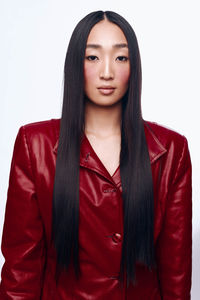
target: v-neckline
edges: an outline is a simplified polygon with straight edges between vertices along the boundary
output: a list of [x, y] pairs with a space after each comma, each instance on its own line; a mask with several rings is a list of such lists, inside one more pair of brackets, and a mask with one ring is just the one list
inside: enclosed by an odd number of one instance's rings
[[117, 172], [120, 167], [120, 163], [118, 166], [112, 175], [111, 175], [105, 166], [102, 161], [99, 157], [95, 151], [88, 138], [86, 134], [84, 132], [84, 135], [93, 153], [96, 158], [100, 163], [102, 166], [106, 171], [112, 179], [113, 179], [113, 178]]

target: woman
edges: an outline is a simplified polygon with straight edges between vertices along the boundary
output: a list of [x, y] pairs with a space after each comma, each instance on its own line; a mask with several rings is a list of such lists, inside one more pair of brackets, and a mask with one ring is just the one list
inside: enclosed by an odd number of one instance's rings
[[15, 143], [11, 167], [2, 243], [2, 250], [5, 260], [2, 270], [1, 299], [41, 299], [45, 300], [92, 299], [96, 300], [145, 299], [186, 300], [190, 299], [191, 276], [192, 214], [191, 163], [187, 140], [183, 135], [156, 123], [143, 120], [141, 110], [141, 65], [138, 44], [134, 31], [124, 18], [111, 11], [97, 11], [89, 14], [80, 21], [74, 30], [69, 45], [65, 62], [65, 81], [62, 114], [61, 118], [27, 124], [20, 127]]

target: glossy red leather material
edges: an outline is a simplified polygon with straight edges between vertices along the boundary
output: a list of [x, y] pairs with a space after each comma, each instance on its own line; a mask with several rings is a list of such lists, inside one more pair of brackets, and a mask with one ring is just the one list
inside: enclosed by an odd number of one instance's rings
[[154, 241], [156, 252], [157, 267], [150, 271], [144, 266], [138, 263], [136, 268], [137, 284], [121, 289], [118, 279], [123, 238], [122, 190], [120, 176], [120, 168], [118, 167], [112, 177], [108, 172], [96, 154], [86, 136], [82, 140], [80, 159], [80, 182], [79, 237], [81, 269], [83, 275], [79, 281], [76, 280], [72, 265], [68, 273], [63, 271], [57, 285], [54, 278], [56, 262], [55, 250], [51, 245], [52, 199], [53, 187], [60, 123], [60, 119], [53, 119], [45, 121], [37, 122], [21, 126], [16, 137], [11, 165], [2, 241], [2, 252], [5, 258], [1, 275], [0, 300], [73, 300], [144, 300], [186, 300], [190, 300], [191, 276], [192, 239], [192, 169], [187, 140], [184, 136], [168, 128], [153, 122], [145, 121], [145, 130], [152, 170], [154, 189]]

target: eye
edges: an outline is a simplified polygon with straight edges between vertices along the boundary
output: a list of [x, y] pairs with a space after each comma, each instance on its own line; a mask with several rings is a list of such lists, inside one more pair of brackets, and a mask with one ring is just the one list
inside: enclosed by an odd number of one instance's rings
[[92, 55], [88, 56], [85, 58], [88, 59], [90, 61], [94, 61], [95, 59], [93, 58], [98, 58], [96, 56]]
[[120, 61], [127, 61], [128, 59], [128, 57], [124, 56], [118, 56], [119, 59], [120, 57]]

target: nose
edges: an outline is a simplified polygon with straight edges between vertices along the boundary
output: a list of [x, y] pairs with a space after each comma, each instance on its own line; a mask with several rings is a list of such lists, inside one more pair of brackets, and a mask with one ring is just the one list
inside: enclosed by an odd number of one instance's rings
[[103, 79], [107, 80], [109, 79], [113, 79], [114, 77], [114, 73], [111, 61], [109, 59], [105, 59], [102, 63], [101, 65], [100, 72], [100, 78]]

